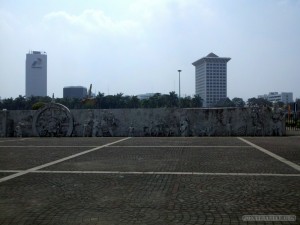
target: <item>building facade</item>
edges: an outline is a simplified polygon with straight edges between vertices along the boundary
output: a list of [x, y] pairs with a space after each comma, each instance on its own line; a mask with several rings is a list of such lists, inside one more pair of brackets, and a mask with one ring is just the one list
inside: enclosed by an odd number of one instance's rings
[[270, 92], [269, 94], [259, 95], [258, 94], [258, 98], [263, 98], [271, 102], [282, 102], [286, 104], [293, 102], [293, 93], [291, 92], [284, 92], [280, 93], [276, 92]]
[[67, 86], [69, 87], [64, 87], [63, 90], [63, 98], [77, 98], [81, 99], [86, 97], [87, 95], [87, 88], [82, 86]]
[[227, 62], [232, 58], [224, 57], [220, 57], [214, 54], [215, 53], [211, 53], [191, 64], [195, 66], [195, 89], [196, 95], [199, 95], [203, 100], [203, 107], [209, 107], [214, 106], [219, 100], [227, 97]]
[[35, 96], [47, 96], [47, 57], [46, 52], [36, 51], [30, 51], [26, 56], [26, 80], [25, 93], [26, 97]]
[[137, 95], [137, 98], [141, 100], [148, 99], [151, 97], [152, 97], [156, 94], [154, 93], [144, 93], [146, 94], [141, 94]]

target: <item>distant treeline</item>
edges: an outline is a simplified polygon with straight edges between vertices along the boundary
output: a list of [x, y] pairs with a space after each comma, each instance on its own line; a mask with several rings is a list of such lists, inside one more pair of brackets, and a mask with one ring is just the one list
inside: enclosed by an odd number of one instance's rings
[[[83, 99], [71, 98], [54, 98], [55, 103], [60, 103], [66, 106], [70, 109], [101, 109], [124, 108], [174, 108], [178, 107], [187, 108], [199, 108], [203, 106], [203, 99], [198, 95], [184, 97], [179, 100], [178, 96], [175, 92], [171, 92], [168, 94], [163, 94], [157, 93], [147, 99], [140, 99], [136, 96], [125, 96], [121, 93], [114, 95], [105, 95], [99, 92], [94, 98]], [[15, 110], [35, 110], [52, 101], [52, 97], [36, 97], [34, 96], [27, 98], [20, 96], [14, 99], [12, 98], [3, 99], [0, 103], [0, 109]], [[217, 102], [213, 107], [244, 107], [246, 103], [244, 102], [242, 98], [234, 98], [231, 100], [228, 98], [224, 98]], [[250, 106], [272, 106], [272, 103], [264, 99], [251, 98], [246, 102]], [[284, 103], [279, 103], [282, 108]]]

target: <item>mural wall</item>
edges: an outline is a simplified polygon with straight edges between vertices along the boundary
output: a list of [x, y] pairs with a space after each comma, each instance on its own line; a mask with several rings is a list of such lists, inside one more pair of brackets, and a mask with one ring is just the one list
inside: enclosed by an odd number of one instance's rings
[[118, 136], [224, 136], [269, 136], [273, 135], [278, 136], [285, 135], [285, 126], [284, 115], [282, 111], [275, 107], [274, 109], [253, 107], [254, 108], [226, 108], [204, 109], [199, 108], [195, 109], [167, 108], [143, 109], [106, 109], [84, 110], [70, 110], [61, 104], [53, 103], [49, 103], [44, 107], [36, 111], [30, 110], [24, 110], [0, 111], [0, 137], [27, 137], [31, 136], [52, 137], [72, 136], [73, 137], [95, 137]]

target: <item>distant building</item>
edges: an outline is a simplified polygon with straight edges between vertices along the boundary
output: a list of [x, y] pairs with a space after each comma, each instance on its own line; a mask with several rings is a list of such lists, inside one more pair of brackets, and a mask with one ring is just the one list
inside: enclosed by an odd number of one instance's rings
[[45, 52], [35, 51], [30, 51], [26, 56], [26, 80], [25, 93], [26, 97], [35, 96], [47, 96], [47, 56]]
[[215, 53], [211, 53], [191, 64], [195, 66], [195, 83], [196, 95], [200, 95], [203, 100], [203, 106], [208, 107], [212, 106], [216, 103], [221, 99], [227, 98], [227, 62], [232, 58], [224, 57], [220, 57], [214, 54]]
[[149, 99], [151, 97], [155, 95], [155, 93], [145, 93], [147, 94], [143, 94], [137, 95], [137, 98], [141, 100], [145, 99]]
[[284, 103], [287, 104], [293, 102], [293, 93], [291, 92], [284, 92], [280, 93], [276, 92], [270, 92], [269, 94], [259, 95], [258, 94], [258, 98], [263, 98], [271, 102], [279, 102], [279, 101]]
[[81, 99], [86, 97], [87, 95], [87, 88], [82, 86], [67, 86], [69, 87], [64, 87], [63, 90], [63, 98], [76, 98]]

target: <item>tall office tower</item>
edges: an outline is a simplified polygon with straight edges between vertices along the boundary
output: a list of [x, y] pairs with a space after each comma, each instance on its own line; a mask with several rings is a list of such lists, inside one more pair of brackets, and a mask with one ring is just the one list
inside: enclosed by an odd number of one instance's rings
[[203, 100], [203, 106], [206, 107], [214, 106], [220, 99], [227, 97], [227, 62], [232, 58], [224, 57], [220, 57], [214, 54], [215, 53], [211, 53], [191, 64], [195, 66], [195, 82], [196, 94], [200, 96]]
[[35, 51], [30, 51], [26, 56], [26, 82], [25, 93], [26, 97], [35, 96], [47, 96], [47, 56], [45, 52]]

